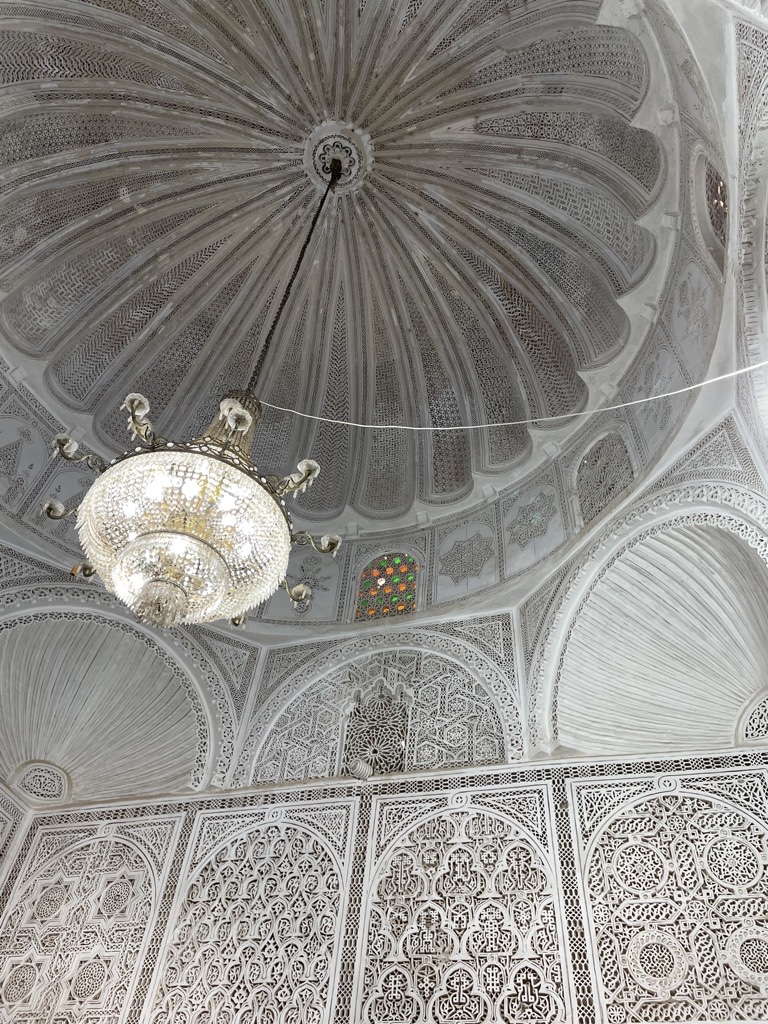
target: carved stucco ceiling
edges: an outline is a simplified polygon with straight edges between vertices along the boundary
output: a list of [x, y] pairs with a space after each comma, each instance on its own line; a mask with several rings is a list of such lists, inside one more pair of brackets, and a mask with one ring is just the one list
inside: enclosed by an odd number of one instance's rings
[[[346, 172], [313, 241], [258, 389], [263, 400], [335, 419], [435, 426], [558, 415], [583, 409], [588, 392], [581, 374], [623, 355], [631, 330], [619, 300], [644, 278], [655, 257], [654, 237], [636, 222], [651, 207], [664, 179], [665, 157], [655, 136], [630, 124], [648, 89], [648, 62], [642, 46], [630, 32], [598, 23], [598, 0], [375, 0], [335, 3], [228, 0], [215, 5], [189, 0], [90, 0], [22, 9], [2, 6], [2, 160], [5, 167], [0, 332], [18, 352], [45, 360], [49, 393], [73, 410], [93, 414], [95, 437], [113, 451], [127, 444], [120, 402], [129, 390], [147, 393], [162, 427], [178, 437], [208, 420], [219, 392], [246, 379], [322, 191], [322, 163], [340, 146]], [[441, 509], [468, 496], [478, 473], [510, 475], [529, 466], [533, 443], [526, 427], [421, 435], [320, 424], [267, 411], [256, 450], [262, 463], [278, 470], [309, 454], [326, 468], [316, 487], [300, 501], [303, 517], [332, 520], [350, 506], [359, 517], [390, 520], [407, 514], [418, 501]]]

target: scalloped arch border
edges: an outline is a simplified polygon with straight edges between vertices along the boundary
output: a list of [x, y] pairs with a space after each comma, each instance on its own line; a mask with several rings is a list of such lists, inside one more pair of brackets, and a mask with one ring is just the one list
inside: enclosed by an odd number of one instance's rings
[[[517, 760], [523, 756], [525, 743], [521, 707], [511, 679], [483, 653], [469, 644], [441, 633], [420, 632], [416, 634], [400, 632], [369, 637], [361, 636], [340, 644], [331, 651], [313, 655], [310, 649], [300, 664], [293, 669], [282, 684], [252, 716], [248, 724], [248, 732], [239, 756], [231, 784], [235, 786], [250, 786], [257, 758], [272, 728], [294, 700], [335, 669], [378, 653], [384, 653], [393, 649], [434, 653], [459, 665], [470, 673], [494, 701], [503, 727], [507, 758]], [[308, 662], [313, 668], [304, 676]]]

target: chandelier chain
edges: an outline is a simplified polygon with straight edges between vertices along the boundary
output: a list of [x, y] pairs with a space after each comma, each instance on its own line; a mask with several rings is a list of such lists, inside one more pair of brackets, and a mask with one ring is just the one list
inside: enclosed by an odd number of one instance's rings
[[331, 162], [331, 174], [328, 184], [314, 215], [307, 235], [301, 249], [270, 327], [263, 344], [246, 389], [249, 393], [254, 393], [258, 379], [263, 368], [267, 353], [286, 305], [290, 296], [292, 288], [297, 276], [322, 211], [329, 194], [334, 190], [341, 176], [342, 168], [340, 160], [334, 158]]

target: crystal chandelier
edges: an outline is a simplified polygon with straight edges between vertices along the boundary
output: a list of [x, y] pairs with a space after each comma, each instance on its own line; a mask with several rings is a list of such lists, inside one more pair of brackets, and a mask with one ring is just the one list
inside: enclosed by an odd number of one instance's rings
[[71, 571], [89, 577], [98, 574], [107, 590], [129, 606], [140, 621], [162, 627], [227, 618], [240, 625], [248, 612], [283, 586], [295, 604], [311, 599], [311, 589], [303, 582], [290, 587], [285, 576], [292, 546], [311, 545], [315, 550], [335, 556], [342, 539], [330, 534], [317, 540], [304, 531], [294, 532], [285, 497], [305, 491], [320, 474], [317, 462], [302, 459], [294, 473], [281, 478], [258, 469], [250, 456], [262, 409], [253, 392], [271, 341], [326, 200], [341, 176], [341, 162], [331, 161], [330, 178], [245, 391], [234, 391], [223, 397], [217, 414], [202, 436], [175, 443], [157, 434], [148, 418], [149, 402], [140, 394], [129, 394], [123, 405], [136, 446], [108, 464], [92, 452], [79, 457], [75, 440], [59, 435], [53, 450], [70, 462], [83, 462], [99, 475], [78, 508], [68, 509], [53, 499], [43, 509], [52, 520], [76, 514], [78, 534], [87, 559]]

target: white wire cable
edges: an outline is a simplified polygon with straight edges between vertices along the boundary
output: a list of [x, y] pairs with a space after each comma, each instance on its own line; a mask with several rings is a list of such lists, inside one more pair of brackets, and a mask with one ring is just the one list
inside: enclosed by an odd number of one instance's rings
[[493, 423], [445, 426], [438, 427], [426, 426], [412, 426], [400, 424], [373, 424], [326, 418], [261, 401], [263, 407], [313, 421], [362, 429], [379, 430], [398, 430], [420, 432], [466, 431], [519, 426], [531, 426], [558, 421], [571, 420], [578, 417], [588, 417], [601, 413], [618, 411], [635, 406], [670, 398], [687, 393], [759, 370], [768, 366], [768, 360], [730, 372], [683, 388], [611, 406], [602, 406], [592, 409], [540, 418]]

